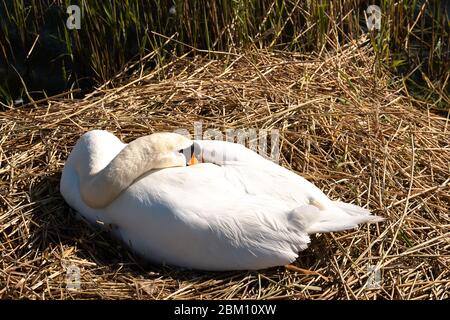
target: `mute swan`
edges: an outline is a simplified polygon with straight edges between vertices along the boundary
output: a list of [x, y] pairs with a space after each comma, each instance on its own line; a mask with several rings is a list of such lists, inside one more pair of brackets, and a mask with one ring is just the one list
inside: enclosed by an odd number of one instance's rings
[[[331, 200], [315, 186], [300, 176], [268, 160], [239, 144], [221, 141], [198, 140], [193, 141], [175, 133], [158, 133], [136, 139], [127, 145], [107, 131], [94, 130], [84, 134], [77, 142], [65, 164], [60, 183], [60, 191], [66, 202], [91, 223], [99, 223], [110, 230], [133, 250], [145, 258], [155, 262], [202, 270], [253, 270], [289, 264], [297, 258], [298, 252], [307, 248], [310, 234], [343, 230], [356, 227], [358, 223], [377, 222], [383, 219], [372, 215], [369, 211], [355, 205]], [[189, 161], [201, 160], [199, 164], [187, 166]]]

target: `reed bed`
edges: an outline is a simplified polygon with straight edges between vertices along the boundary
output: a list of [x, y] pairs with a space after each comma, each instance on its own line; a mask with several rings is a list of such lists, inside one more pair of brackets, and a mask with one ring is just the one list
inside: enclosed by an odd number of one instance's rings
[[[3, 21], [0, 32], [0, 110], [4, 105], [13, 106], [22, 100], [28, 102], [27, 90], [35, 100], [74, 88], [90, 91], [93, 86], [107, 81], [123, 68], [130, 60], [139, 61], [141, 68], [153, 68], [154, 64], [163, 62], [174, 51], [184, 55], [187, 47], [174, 42], [164, 47], [165, 39], [157, 35], [174, 36], [180, 41], [204, 50], [231, 51], [236, 48], [249, 47], [294, 51], [306, 54], [323, 50], [358, 38], [368, 31], [366, 20], [368, 5], [379, 5], [382, 15], [380, 30], [371, 33], [373, 45], [379, 61], [403, 77], [411, 93], [421, 100], [437, 102], [430, 106], [435, 110], [449, 111], [444, 101], [448, 96], [450, 49], [450, 6], [447, 0], [387, 0], [379, 1], [357, 0], [322, 1], [276, 0], [215, 1], [203, 0], [105, 1], [65, 0], [0, 0], [0, 17]], [[81, 13], [80, 29], [71, 30], [65, 25], [68, 18], [67, 9], [69, 5], [78, 5]], [[141, 59], [158, 48], [162, 48], [153, 59]]]
[[[368, 43], [362, 41], [311, 56], [256, 49], [219, 54], [219, 59], [176, 57], [146, 73], [136, 72], [132, 78], [113, 88], [101, 87], [83, 99], [55, 98], [0, 112], [0, 298], [58, 299], [354, 299], [450, 299], [450, 222], [449, 211], [450, 153], [448, 120], [418, 107], [418, 103], [392, 82], [390, 75], [376, 69], [376, 57]], [[126, 141], [154, 132], [184, 128], [192, 132], [195, 121], [201, 121], [203, 129], [278, 129], [280, 134], [281, 164], [313, 182], [332, 198], [359, 204], [386, 218], [385, 222], [374, 225], [363, 225], [351, 231], [313, 236], [311, 246], [301, 253], [294, 265], [319, 272], [323, 276], [302, 274], [282, 267], [250, 272], [202, 272], [144, 263], [105, 232], [91, 227], [79, 219], [59, 194], [58, 185], [65, 159], [80, 135], [91, 129], [107, 129]], [[67, 289], [67, 272], [71, 265], [80, 268], [80, 289]], [[371, 272], [371, 268], [380, 271], [375, 278]]]

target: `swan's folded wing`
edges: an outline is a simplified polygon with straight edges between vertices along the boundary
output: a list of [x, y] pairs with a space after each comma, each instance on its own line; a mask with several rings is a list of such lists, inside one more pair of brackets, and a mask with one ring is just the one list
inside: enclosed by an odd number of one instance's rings
[[[292, 220], [289, 213], [270, 214], [258, 212], [253, 212], [249, 206], [247, 212], [240, 212], [233, 214], [224, 214], [211, 217], [208, 221], [210, 232], [208, 248], [210, 256], [213, 257], [211, 263], [218, 263], [222, 266], [226, 266], [225, 270], [247, 269], [254, 270], [283, 265], [293, 262], [298, 256], [298, 252], [306, 249], [310, 240], [302, 224]], [[212, 264], [210, 268], [215, 269]]]

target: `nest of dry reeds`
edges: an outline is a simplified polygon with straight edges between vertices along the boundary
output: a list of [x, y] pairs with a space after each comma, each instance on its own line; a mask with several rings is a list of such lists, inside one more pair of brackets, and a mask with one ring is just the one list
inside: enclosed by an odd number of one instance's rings
[[[139, 73], [125, 84], [107, 89], [102, 87], [83, 99], [51, 99], [0, 113], [0, 298], [61, 299], [81, 298], [132, 299], [249, 299], [439, 299], [450, 298], [450, 260], [449, 173], [450, 153], [448, 120], [428, 112], [401, 90], [396, 90], [388, 74], [379, 71], [369, 46], [354, 44], [308, 57], [289, 53], [256, 50], [224, 55], [222, 59], [178, 57], [146, 74]], [[313, 182], [332, 198], [359, 204], [386, 218], [385, 222], [374, 225], [363, 225], [351, 231], [313, 236], [311, 246], [300, 254], [295, 266], [316, 271], [325, 276], [302, 274], [282, 267], [254, 272], [205, 272], [184, 270], [172, 267], [144, 264], [107, 233], [91, 227], [79, 219], [59, 194], [59, 179], [66, 158], [80, 134], [92, 129], [108, 129], [125, 141], [154, 132], [184, 128], [192, 132], [195, 121], [201, 121], [203, 129], [214, 128], [223, 131], [232, 128], [279, 130], [281, 153], [280, 163]], [[69, 271], [74, 265], [80, 272], [80, 287], [68, 287]]]

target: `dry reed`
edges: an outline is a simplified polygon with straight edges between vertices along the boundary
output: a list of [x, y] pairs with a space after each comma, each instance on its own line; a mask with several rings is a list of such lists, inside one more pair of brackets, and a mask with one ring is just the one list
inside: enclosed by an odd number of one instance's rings
[[[449, 189], [450, 153], [448, 120], [428, 112], [394, 85], [388, 85], [391, 80], [389, 74], [376, 72], [374, 54], [366, 44], [355, 44], [308, 57], [289, 53], [256, 50], [224, 55], [220, 60], [180, 57], [148, 73], [138, 74], [125, 84], [109, 89], [100, 89], [81, 100], [56, 98], [0, 113], [0, 298], [58, 299], [91, 298], [120, 299], [373, 299], [450, 299], [450, 244]], [[282, 267], [256, 272], [209, 272], [189, 271], [171, 267], [144, 264], [106, 233], [87, 227], [85, 222], [78, 220], [59, 194], [58, 185], [64, 162], [77, 139], [82, 133], [95, 128], [109, 129], [125, 141], [153, 132], [185, 128], [193, 132], [193, 121], [202, 121], [204, 128], [216, 128], [222, 131], [231, 128], [279, 129], [281, 137], [281, 164], [311, 180], [332, 198], [356, 203], [369, 208], [376, 214], [387, 218], [386, 222], [375, 225], [364, 225], [353, 231], [313, 236], [311, 247], [301, 253], [295, 265], [317, 271], [327, 277], [300, 274]], [[66, 289], [66, 269], [71, 263], [81, 270], [81, 289]], [[369, 266], [377, 267], [381, 276], [379, 288], [368, 288]]]

